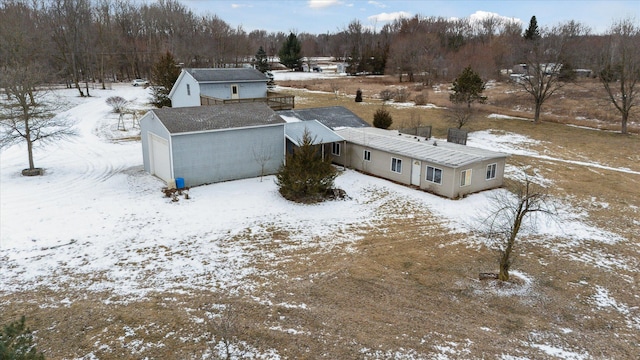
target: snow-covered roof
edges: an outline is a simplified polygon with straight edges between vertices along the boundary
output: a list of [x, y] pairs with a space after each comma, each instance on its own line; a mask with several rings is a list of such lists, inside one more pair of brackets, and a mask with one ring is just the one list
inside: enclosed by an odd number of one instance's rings
[[235, 128], [270, 125], [284, 123], [286, 122], [267, 105], [261, 102], [254, 103], [237, 103], [209, 106], [186, 107], [176, 108], [164, 108], [149, 110], [158, 118], [171, 134], [197, 132]]
[[428, 140], [415, 136], [402, 134], [394, 130], [386, 130], [371, 127], [367, 128], [347, 128], [335, 130], [335, 132], [349, 142], [392, 153], [449, 167], [455, 168], [482, 161], [507, 157], [508, 155], [503, 153], [436, 140]]
[[290, 122], [285, 124], [285, 136], [297, 146], [300, 146], [305, 130], [308, 131], [312, 139], [314, 145], [343, 141], [344, 139], [333, 131], [316, 120], [310, 120], [312, 121]]

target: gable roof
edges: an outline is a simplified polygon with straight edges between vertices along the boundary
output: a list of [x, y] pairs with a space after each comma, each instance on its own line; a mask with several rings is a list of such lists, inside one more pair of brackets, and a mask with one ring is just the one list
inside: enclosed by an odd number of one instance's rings
[[310, 121], [292, 122], [285, 124], [285, 137], [297, 146], [300, 146], [305, 130], [309, 132], [313, 141], [312, 145], [343, 141], [344, 139], [326, 126], [315, 120]]
[[316, 120], [328, 127], [335, 130], [339, 128], [346, 127], [360, 128], [361, 127], [369, 127], [370, 125], [345, 107], [339, 106], [334, 106], [330, 107], [326, 107], [305, 109], [298, 109], [279, 111], [278, 114], [289, 122], [296, 121], [305, 121]]
[[336, 133], [349, 142], [403, 156], [449, 167], [456, 168], [474, 163], [493, 159], [506, 158], [508, 154], [451, 143], [445, 141], [429, 140], [422, 138], [400, 134], [396, 131], [386, 130], [370, 127], [357, 129], [351, 128], [347, 128], [336, 130]]
[[174, 108], [163, 108], [150, 110], [171, 134], [176, 134], [217, 130], [235, 128], [261, 126], [282, 124], [286, 122], [268, 106], [265, 103], [259, 102], [254, 103], [237, 103], [221, 105]]
[[236, 82], [254, 82], [261, 81], [266, 83], [268, 80], [266, 76], [258, 70], [250, 68], [187, 68], [182, 70], [191, 75], [194, 79], [200, 83]]

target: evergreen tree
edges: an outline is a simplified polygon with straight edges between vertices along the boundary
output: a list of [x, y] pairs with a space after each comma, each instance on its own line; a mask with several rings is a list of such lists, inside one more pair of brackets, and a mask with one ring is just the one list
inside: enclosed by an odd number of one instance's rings
[[171, 107], [171, 101], [168, 96], [172, 88], [180, 73], [180, 69], [177, 64], [173, 56], [170, 52], [168, 52], [158, 60], [152, 67], [152, 85], [153, 83], [152, 92], [152, 104], [158, 107]]
[[383, 129], [387, 129], [392, 125], [393, 121], [392, 117], [389, 112], [389, 111], [384, 108], [384, 107], [380, 107], [382, 108], [377, 109], [374, 115], [373, 123], [374, 127]]
[[313, 203], [321, 201], [326, 197], [334, 185], [334, 180], [337, 175], [336, 169], [332, 166], [330, 157], [323, 160], [319, 147], [314, 144], [314, 138], [312, 138], [308, 130], [304, 131], [300, 146], [293, 151], [293, 153], [287, 155], [286, 164], [282, 165], [278, 173], [276, 182], [279, 188], [280, 194], [285, 198], [292, 201], [304, 203]]
[[269, 69], [269, 65], [267, 55], [265, 51], [262, 46], [260, 46], [255, 56], [254, 61], [254, 65], [257, 70], [263, 73], [266, 73]]
[[570, 62], [566, 61], [562, 61], [562, 67], [560, 68], [558, 76], [560, 81], [567, 82], [575, 81], [577, 77], [575, 70], [573, 66]]
[[7, 325], [0, 333], [0, 359], [21, 360], [45, 360], [43, 353], [37, 351], [35, 344], [33, 344], [33, 337], [32, 332], [29, 328], [25, 327], [25, 318], [23, 315], [20, 320]]
[[362, 102], [363, 100], [362, 95], [362, 91], [361, 89], [357, 89], [356, 93], [355, 102]]
[[356, 47], [353, 47], [349, 56], [347, 60], [347, 65], [348, 73], [351, 75], [356, 75], [357, 73], [362, 71], [362, 66], [361, 62], [360, 55], [358, 52]]
[[454, 80], [452, 89], [453, 93], [450, 96], [450, 101], [456, 104], [466, 104], [469, 109], [473, 102], [478, 102], [483, 103], [486, 101], [486, 97], [481, 95], [485, 88], [485, 84], [477, 73], [469, 66], [462, 71], [462, 73]]
[[280, 58], [280, 62], [285, 66], [290, 69], [300, 69], [302, 64], [301, 45], [298, 40], [296, 35], [290, 32], [290, 34], [285, 42], [282, 46], [278, 54]]
[[538, 40], [541, 36], [538, 28], [536, 16], [532, 16], [530, 20], [529, 26], [525, 31], [525, 32], [523, 36], [525, 40], [532, 40], [530, 41]]

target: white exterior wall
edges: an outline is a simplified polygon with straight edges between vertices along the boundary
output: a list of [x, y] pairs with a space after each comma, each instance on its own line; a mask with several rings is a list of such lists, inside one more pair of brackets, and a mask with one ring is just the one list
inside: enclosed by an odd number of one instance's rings
[[[261, 98], [267, 98], [267, 90], [266, 81], [264, 82], [245, 82], [213, 83], [204, 83], [200, 84], [201, 95], [227, 100], [232, 98], [232, 93], [231, 89], [233, 85], [238, 86], [238, 94], [240, 99]], [[198, 98], [198, 105], [200, 105]]]
[[179, 78], [174, 86], [172, 97], [171, 96], [172, 107], [181, 107], [200, 106], [200, 87], [197, 81], [187, 72], [183, 72], [184, 75]]
[[[332, 155], [335, 163], [377, 176], [411, 186], [411, 180], [414, 160], [420, 161], [420, 183], [419, 188], [438, 195], [454, 199], [459, 198], [467, 194], [473, 193], [502, 186], [506, 158], [498, 158], [472, 164], [458, 168], [448, 167], [426, 161], [393, 154], [372, 148], [343, 141], [340, 156]], [[425, 180], [428, 166], [442, 170], [442, 180], [440, 184]], [[463, 170], [472, 170], [471, 185], [461, 186], [461, 175]], [[402, 159], [402, 173], [391, 172], [391, 164], [392, 158]], [[490, 180], [486, 180], [486, 169], [488, 165], [496, 163], [496, 178]], [[371, 152], [371, 161], [364, 160], [364, 150]], [[331, 155], [331, 144], [327, 144], [324, 151]]]
[[[165, 140], [168, 144], [168, 151], [171, 152], [171, 137], [167, 130], [152, 112], [148, 112], [140, 119], [141, 137], [141, 141], [143, 157], [143, 162], [144, 170], [149, 173], [154, 172], [151, 163], [152, 152], [151, 137], [156, 136]], [[173, 170], [171, 160], [169, 158], [169, 172], [168, 179], [161, 179], [167, 181], [173, 178]]]

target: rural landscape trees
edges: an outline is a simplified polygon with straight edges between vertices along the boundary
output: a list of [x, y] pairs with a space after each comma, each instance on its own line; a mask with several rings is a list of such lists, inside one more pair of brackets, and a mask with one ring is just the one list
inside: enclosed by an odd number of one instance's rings
[[543, 187], [535, 183], [530, 176], [523, 170], [523, 181], [508, 180], [506, 187], [508, 191], [495, 194], [489, 216], [483, 221], [481, 233], [498, 242], [500, 249], [498, 280], [509, 281], [509, 272], [512, 261], [512, 253], [521, 229], [526, 226], [527, 222], [531, 223], [537, 220], [533, 215], [542, 214], [553, 217], [556, 213], [552, 200]]
[[63, 116], [56, 116], [56, 111], [59, 106], [43, 87], [44, 83], [42, 76], [44, 70], [35, 66], [18, 66], [4, 70], [0, 76], [0, 85], [4, 90], [6, 99], [0, 102], [0, 149], [21, 142], [26, 142], [28, 162], [29, 167], [23, 171], [23, 175], [42, 175], [41, 169], [36, 168], [33, 154], [34, 146], [38, 143], [55, 141], [74, 134], [73, 123]]
[[623, 20], [612, 25], [606, 37], [606, 41], [603, 49], [599, 77], [605, 89], [609, 99], [621, 115], [621, 133], [627, 134], [627, 125], [632, 107], [638, 106], [638, 83], [640, 79], [640, 27], [629, 20]]
[[451, 89], [450, 100], [453, 104], [451, 111], [451, 120], [456, 126], [459, 129], [470, 121], [473, 114], [471, 106], [474, 102], [484, 103], [488, 97], [481, 95], [485, 88], [485, 84], [478, 74], [472, 68], [468, 66], [462, 72], [454, 81]]
[[168, 52], [160, 58], [152, 67], [152, 75], [151, 79], [153, 85], [152, 89], [153, 93], [153, 98], [152, 102], [156, 107], [171, 106], [171, 101], [168, 96], [172, 88], [180, 73], [180, 69], [177, 65], [175, 59], [171, 53]]
[[[526, 62], [526, 51], [522, 51], [522, 43], [539, 41], [555, 35], [554, 31], [563, 28], [540, 29], [534, 16], [525, 32], [520, 23], [493, 17], [477, 22], [467, 19], [448, 19], [440, 17], [416, 15], [409, 18], [400, 18], [375, 30], [355, 20], [336, 32], [324, 34], [269, 32], [258, 30], [247, 32], [241, 26], [233, 27], [215, 15], [194, 13], [177, 0], [147, 3], [130, 0], [59, 0], [43, 2], [19, 0], [6, 0], [0, 6], [0, 24], [4, 29], [3, 38], [9, 39], [20, 36], [24, 45], [20, 50], [36, 53], [51, 67], [56, 78], [77, 89], [80, 95], [88, 96], [86, 82], [106, 82], [138, 78], [150, 78], [153, 64], [168, 51], [174, 56], [177, 64], [190, 67], [240, 66], [251, 61], [261, 47], [268, 61], [272, 62], [280, 55], [280, 61], [291, 69], [303, 57], [331, 56], [348, 64], [347, 72], [397, 75], [403, 81], [450, 81], [467, 66], [471, 66], [482, 78], [496, 77], [501, 69], [509, 69], [517, 64]], [[588, 44], [597, 43], [601, 36], [591, 36], [584, 33], [576, 35], [586, 41], [582, 49], [584, 54], [570, 64], [575, 68], [595, 68], [595, 47]], [[1, 63], [9, 58], [3, 53]]]
[[278, 52], [280, 63], [290, 69], [299, 69], [302, 64], [301, 46], [295, 34], [290, 33], [287, 39], [283, 44], [279, 52]]
[[[323, 34], [271, 32], [260, 30], [247, 31], [241, 26], [232, 26], [213, 14], [196, 14], [178, 0], [143, 2], [131, 0], [61, 0], [45, 1], [5, 0], [0, 5], [0, 68], [12, 68], [16, 64], [39, 63], [47, 82], [61, 83], [78, 91], [79, 96], [90, 96], [91, 85], [100, 84], [104, 89], [109, 82], [128, 81], [135, 78], [154, 79], [154, 66], [170, 53], [177, 67], [238, 67], [252, 63], [261, 71], [278, 62], [291, 69], [300, 69], [303, 57], [312, 64], [317, 57], [330, 57], [346, 66], [345, 71], [350, 74], [391, 74], [401, 82], [407, 81], [429, 86], [439, 82], [451, 82], [468, 67], [484, 80], [507, 80], [509, 72], [517, 65], [525, 68], [515, 83], [529, 98], [534, 120], [539, 123], [545, 102], [576, 76], [573, 69], [590, 70], [602, 81], [603, 91], [620, 116], [624, 133], [637, 100], [633, 68], [638, 47], [625, 45], [638, 43], [637, 20], [617, 20], [609, 34], [592, 34], [587, 26], [571, 20], [551, 27], [540, 27], [534, 14], [527, 24], [491, 15], [481, 20], [457, 19], [419, 15], [394, 20], [376, 29], [355, 20], [335, 32]], [[169, 85], [153, 81], [158, 98]], [[468, 116], [460, 109], [463, 118]]]

